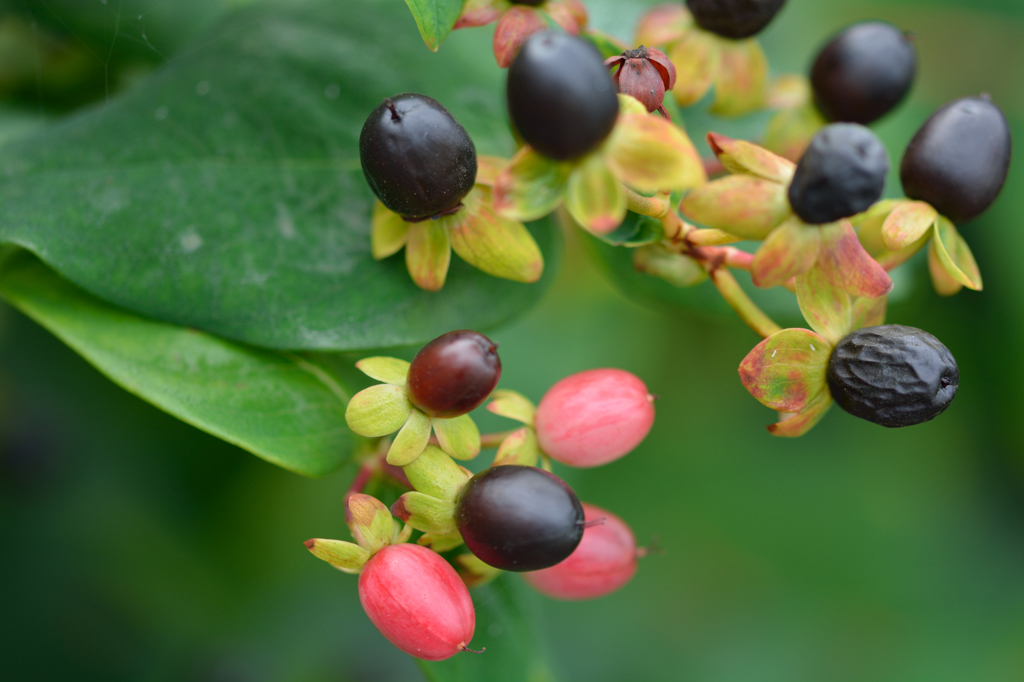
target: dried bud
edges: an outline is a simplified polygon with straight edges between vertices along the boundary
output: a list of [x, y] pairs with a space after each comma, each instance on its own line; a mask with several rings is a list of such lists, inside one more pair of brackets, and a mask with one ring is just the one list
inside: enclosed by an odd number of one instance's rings
[[662, 51], [641, 45], [638, 49], [628, 50], [619, 55], [606, 60], [604, 64], [610, 68], [620, 65], [618, 69], [613, 75], [613, 80], [619, 93], [630, 95], [643, 103], [649, 112], [659, 111], [665, 117], [670, 118], [663, 105], [664, 93], [674, 87], [676, 78], [676, 68]]

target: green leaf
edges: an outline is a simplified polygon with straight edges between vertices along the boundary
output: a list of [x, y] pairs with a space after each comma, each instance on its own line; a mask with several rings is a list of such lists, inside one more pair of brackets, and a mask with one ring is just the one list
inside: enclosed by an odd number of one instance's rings
[[632, 212], [627, 212], [626, 217], [615, 230], [606, 234], [595, 234], [594, 236], [612, 246], [636, 247], [661, 241], [665, 237], [663, 224], [657, 219]]
[[452, 29], [462, 9], [463, 0], [405, 0], [412, 13], [424, 42], [431, 51], [437, 51], [440, 45]]
[[527, 586], [521, 578], [505, 573], [485, 585], [473, 589], [472, 594], [476, 612], [476, 631], [470, 645], [473, 649], [487, 648], [487, 652], [479, 655], [465, 652], [441, 662], [417, 661], [430, 682], [468, 682], [472, 681], [501, 682], [553, 682], [556, 678], [548, 663], [544, 644], [540, 638], [539, 626], [543, 619], [542, 606], [543, 597]]
[[189, 424], [247, 450], [276, 465], [309, 476], [325, 475], [343, 465], [358, 441], [345, 426], [345, 409], [349, 390], [315, 362], [295, 354], [251, 349], [197, 331], [135, 316], [88, 295], [53, 272], [29, 254], [19, 249], [4, 259], [0, 268], [0, 293], [16, 307], [50, 331], [117, 384]]
[[129, 311], [267, 348], [346, 350], [421, 344], [455, 328], [490, 329], [537, 301], [557, 270], [558, 231], [550, 221], [529, 226], [551, 272], [537, 285], [499, 281], [459, 261], [453, 262], [443, 292], [421, 291], [410, 279], [400, 256], [376, 262], [371, 252], [370, 228], [374, 199], [359, 167], [358, 138], [365, 119], [384, 97], [416, 89], [441, 101], [470, 133], [480, 153], [510, 156], [515, 148], [497, 93], [505, 77], [491, 59], [488, 32], [463, 32], [436, 55], [426, 51], [403, 3], [377, 0], [292, 0], [288, 2], [259, 2], [236, 10], [155, 73], [104, 104], [11, 140], [0, 155], [0, 242], [21, 244], [82, 289]]

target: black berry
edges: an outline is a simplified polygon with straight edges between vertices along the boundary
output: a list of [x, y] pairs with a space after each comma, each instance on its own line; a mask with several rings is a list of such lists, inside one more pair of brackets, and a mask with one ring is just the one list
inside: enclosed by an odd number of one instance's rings
[[697, 24], [703, 29], [730, 39], [742, 39], [750, 37], [758, 33], [766, 27], [785, 3], [786, 0], [686, 0], [687, 5]]
[[581, 541], [584, 529], [584, 513], [581, 503], [570, 487], [558, 477], [535, 467], [508, 465], [488, 469], [476, 475], [465, 484], [458, 497], [455, 517], [459, 531], [472, 553], [490, 566], [509, 571], [529, 571], [543, 569], [559, 563], [568, 557]]
[[815, 224], [829, 223], [854, 215], [867, 209], [881, 197], [889, 167], [888, 155], [883, 145], [871, 131], [857, 124], [836, 123], [826, 126], [813, 139], [798, 165], [788, 191], [789, 200], [794, 212], [806, 223]]
[[406, 218], [421, 219], [452, 212], [474, 185], [477, 171], [476, 151], [473, 142], [466, 131], [442, 104], [429, 97], [413, 93], [404, 93], [385, 99], [369, 116], [362, 129], [360, 139], [360, 159], [366, 180], [374, 193], [388, 209]]
[[447, 333], [430, 342], [419, 351], [411, 363], [407, 379], [408, 396], [413, 404], [431, 417], [450, 418], [468, 413], [484, 402], [497, 385], [501, 372], [501, 364], [497, 352], [497, 346], [485, 336], [474, 331], [462, 330]]
[[527, 5], [532, 6], [538, 6], [542, 4], [548, 0], [511, 0], [511, 4]]
[[915, 135], [904, 154], [900, 171], [905, 194], [910, 198], [927, 202], [952, 221], [963, 222], [970, 220], [988, 208], [998, 195], [1006, 180], [1011, 156], [1011, 138], [1008, 123], [1000, 108], [986, 98], [962, 98], [947, 104], [934, 113]]
[[850, 25], [833, 38], [819, 53], [811, 69], [810, 79], [816, 104], [828, 121], [860, 123], [866, 125], [884, 116], [903, 100], [910, 88], [916, 71], [916, 53], [912, 42], [905, 33], [888, 23], [878, 20]]
[[533, 35], [525, 42], [509, 68], [507, 80], [507, 102], [512, 123], [523, 139], [542, 155], [559, 160], [576, 159], [595, 149], [613, 129], [618, 113], [617, 93], [602, 56], [589, 41], [564, 33], [542, 32]]
[[900, 325], [886, 325], [861, 329], [844, 337], [832, 352], [827, 369], [827, 382], [832, 396], [839, 405], [850, 414], [887, 427], [909, 426], [930, 420], [946, 409], [955, 396], [959, 380], [958, 366], [950, 351], [934, 336], [919, 329]]

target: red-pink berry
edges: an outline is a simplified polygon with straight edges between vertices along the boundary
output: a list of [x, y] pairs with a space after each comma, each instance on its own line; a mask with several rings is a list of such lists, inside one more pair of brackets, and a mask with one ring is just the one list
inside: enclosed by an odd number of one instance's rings
[[541, 449], [553, 458], [565, 464], [580, 467], [593, 467], [608, 463], [630, 452], [646, 437], [654, 421], [653, 399], [642, 380], [625, 370], [608, 368], [584, 371], [565, 378], [555, 384], [540, 401], [535, 415], [535, 429]]
[[386, 545], [364, 565], [359, 578], [359, 595], [363, 608], [376, 627], [390, 642], [403, 651], [420, 659], [433, 661], [446, 659], [467, 648], [475, 629], [475, 611], [467, 588], [451, 565], [430, 549], [414, 544]]
[[566, 559], [553, 567], [523, 574], [528, 583], [540, 592], [555, 598], [567, 600], [591, 599], [609, 594], [624, 586], [633, 576], [637, 567], [637, 549], [634, 536], [627, 524], [619, 517], [596, 506], [583, 503], [586, 522], [596, 521], [604, 517], [604, 522], [585, 528], [581, 542], [573, 553]]

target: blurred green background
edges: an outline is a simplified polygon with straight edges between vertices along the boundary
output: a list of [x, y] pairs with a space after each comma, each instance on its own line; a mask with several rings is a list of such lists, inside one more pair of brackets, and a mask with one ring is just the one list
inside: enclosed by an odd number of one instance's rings
[[[888, 320], [921, 327], [940, 337], [960, 361], [960, 396], [940, 419], [905, 430], [885, 430], [834, 409], [810, 434], [796, 441], [771, 439], [763, 427], [774, 418], [740, 386], [735, 367], [758, 339], [735, 318], [697, 305], [687, 309], [645, 308], [619, 294], [571, 237], [562, 274], [542, 304], [491, 336], [501, 344], [505, 386], [537, 400], [556, 379], [582, 369], [613, 365], [636, 372], [659, 397], [656, 427], [632, 455], [594, 471], [559, 470], [584, 500], [606, 507], [630, 522], [642, 544], [656, 536], [665, 554], [645, 558], [635, 581], [613, 596], [582, 604], [528, 597], [552, 671], [561, 680], [675, 680], [699, 682], [1008, 682], [1024, 679], [1024, 272], [1024, 172], [1016, 162], [997, 205], [962, 230], [981, 267], [987, 290], [942, 300], [931, 291], [921, 257], [908, 265]], [[359, 608], [355, 580], [311, 558], [300, 543], [311, 536], [347, 538], [340, 502], [354, 469], [312, 481], [290, 474], [172, 419], [114, 386], [47, 333], [7, 307], [0, 316], [0, 678], [12, 680], [198, 680], [212, 682], [418, 680], [415, 662], [386, 644]], [[117, 92], [190, 45], [230, 2], [9, 1], [0, 4], [0, 76], [5, 136]], [[842, 25], [863, 18], [884, 18], [917, 33], [920, 73], [910, 101], [876, 128], [897, 160], [908, 139], [934, 108], [954, 97], [989, 92], [1010, 118], [1017, 140], [1024, 139], [1024, 5], [1020, 0], [924, 1], [792, 0], [762, 38], [775, 72], [804, 71], [818, 45]], [[591, 2], [594, 26], [627, 38], [646, 2]], [[78, 26], [61, 49], [68, 63], [49, 72], [23, 50]], [[482, 616], [477, 633], [495, 648], [505, 632]], [[508, 428], [485, 412], [482, 428]], [[503, 670], [508, 680], [524, 679], [520, 670]]]

